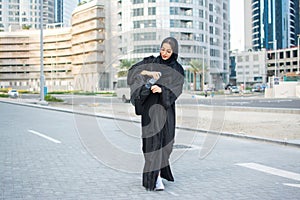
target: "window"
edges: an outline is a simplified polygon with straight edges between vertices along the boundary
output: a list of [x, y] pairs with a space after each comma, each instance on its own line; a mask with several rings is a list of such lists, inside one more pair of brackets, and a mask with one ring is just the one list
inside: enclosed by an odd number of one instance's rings
[[209, 11], [213, 12], [213, 4], [209, 4]]
[[159, 50], [159, 45], [140, 45], [138, 46], [134, 46], [134, 53], [149, 53], [158, 52]]
[[245, 61], [249, 61], [249, 56], [248, 54], [245, 58]]
[[200, 30], [204, 30], [204, 23], [203, 22], [199, 22], [199, 28]]
[[133, 0], [133, 4], [139, 4], [144, 3], [144, 0]]
[[177, 7], [170, 7], [170, 15], [179, 15], [179, 8]]
[[148, 15], [156, 15], [156, 8], [155, 7], [152, 7], [148, 8]]
[[258, 61], [259, 59], [258, 55], [254, 55], [253, 58], [254, 61]]
[[209, 15], [209, 22], [213, 23], [214, 19], [213, 21], [213, 16], [211, 15]]
[[212, 26], [210, 26], [209, 29], [209, 33], [212, 34], [214, 33], [214, 30]]
[[142, 8], [136, 8], [138, 9], [133, 9], [133, 16], [143, 16], [144, 14], [144, 9]]
[[156, 38], [156, 33], [154, 32], [150, 32], [146, 33], [136, 33], [133, 35], [134, 41], [142, 41], [151, 40], [155, 40]]
[[237, 56], [237, 61], [239, 62], [243, 62], [243, 57], [241, 56]]
[[156, 20], [143, 20], [141, 21], [134, 21], [133, 24], [135, 29], [138, 28], [145, 28], [152, 27], [156, 27]]
[[204, 18], [204, 14], [203, 10], [199, 10], [199, 16], [200, 18]]

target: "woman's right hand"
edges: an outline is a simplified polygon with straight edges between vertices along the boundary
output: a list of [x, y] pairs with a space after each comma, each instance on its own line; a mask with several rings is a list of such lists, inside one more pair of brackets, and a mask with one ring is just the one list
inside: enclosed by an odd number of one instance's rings
[[144, 70], [140, 73], [143, 75], [146, 75], [152, 77], [157, 80], [160, 78], [161, 74], [161, 72], [155, 71], [150, 71]]

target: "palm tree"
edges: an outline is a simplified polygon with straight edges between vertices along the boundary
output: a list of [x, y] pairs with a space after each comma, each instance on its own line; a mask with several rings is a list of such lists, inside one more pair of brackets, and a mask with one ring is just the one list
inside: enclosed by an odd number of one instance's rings
[[[196, 88], [196, 78], [198, 73], [202, 74], [201, 75], [201, 80], [203, 80], [204, 76], [205, 75], [201, 72], [206, 71], [206, 70], [202, 63], [198, 60], [194, 59], [189, 62], [189, 63], [191, 66], [192, 67], [188, 69], [193, 72], [193, 78], [194, 76], [193, 85], [193, 89], [195, 92]], [[203, 81], [201, 81], [202, 88], [204, 88]], [[204, 71], [203, 68], [203, 66], [204, 67]]]
[[126, 58], [125, 60], [121, 60], [120, 63], [119, 70], [117, 75], [119, 76], [117, 77], [122, 77], [127, 76], [128, 70], [136, 61], [137, 60], [131, 59], [127, 60]]

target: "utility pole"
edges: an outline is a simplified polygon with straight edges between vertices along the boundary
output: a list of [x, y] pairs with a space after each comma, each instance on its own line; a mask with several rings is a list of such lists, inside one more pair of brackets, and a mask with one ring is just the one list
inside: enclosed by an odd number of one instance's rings
[[44, 100], [44, 73], [43, 56], [43, 0], [40, 0], [40, 101], [43, 102]]
[[204, 72], [205, 74], [204, 65], [204, 55], [205, 47], [202, 47], [202, 89], [204, 92], [205, 80], [205, 75]]

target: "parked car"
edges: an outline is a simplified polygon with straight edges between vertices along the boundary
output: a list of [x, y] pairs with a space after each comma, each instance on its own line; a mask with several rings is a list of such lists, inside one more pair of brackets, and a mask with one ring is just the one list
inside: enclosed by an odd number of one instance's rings
[[8, 93], [9, 97], [14, 98], [20, 97], [19, 96], [19, 94], [17, 90], [15, 89], [11, 89], [13, 90], [9, 90]]
[[238, 87], [236, 86], [231, 86], [230, 89], [231, 93], [239, 93], [240, 92]]
[[257, 84], [259, 85], [254, 85], [253, 89], [252, 87], [252, 92], [264, 92], [265, 88], [265, 85], [261, 84], [263, 85]]

